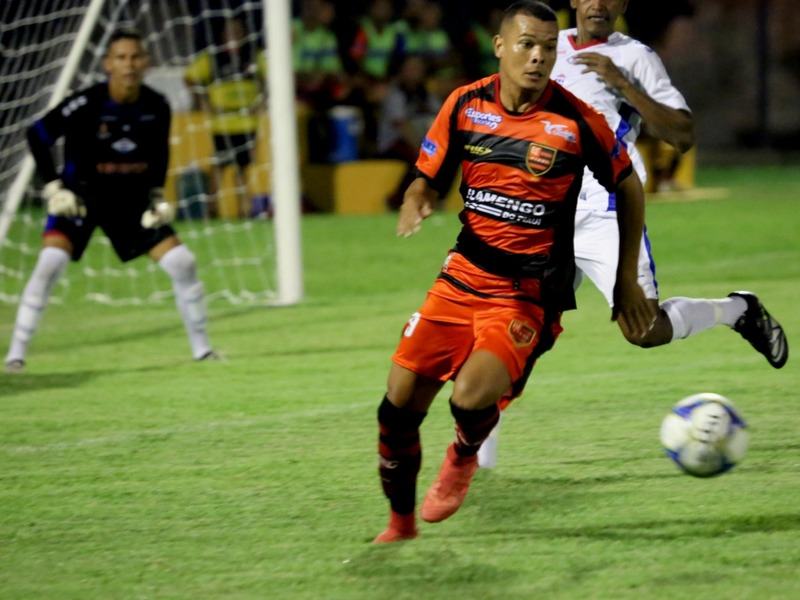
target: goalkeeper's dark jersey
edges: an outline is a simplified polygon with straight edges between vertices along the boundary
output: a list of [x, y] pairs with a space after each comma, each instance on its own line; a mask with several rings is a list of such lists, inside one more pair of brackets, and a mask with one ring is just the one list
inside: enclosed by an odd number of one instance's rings
[[[40, 175], [45, 182], [61, 177], [63, 183], [90, 204], [111, 208], [119, 199], [146, 198], [150, 189], [164, 186], [169, 156], [170, 109], [163, 95], [142, 84], [139, 98], [134, 103], [120, 104], [110, 98], [107, 83], [101, 83], [78, 92], [67, 98], [32, 125], [28, 132], [28, 141]], [[63, 136], [63, 172], [57, 172], [50, 148]]]

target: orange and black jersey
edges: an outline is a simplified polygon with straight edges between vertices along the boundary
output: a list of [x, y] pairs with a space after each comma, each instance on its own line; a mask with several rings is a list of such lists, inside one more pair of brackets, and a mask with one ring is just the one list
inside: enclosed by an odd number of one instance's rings
[[492, 274], [515, 278], [556, 276], [548, 287], [560, 290], [570, 283], [574, 267], [573, 242], [575, 208], [585, 165], [591, 169], [600, 183], [613, 193], [618, 182], [630, 174], [632, 167], [626, 151], [617, 141], [602, 115], [551, 80], [539, 101], [523, 114], [509, 113], [500, 103], [500, 75], [493, 75], [457, 89], [449, 96], [424, 140], [416, 166], [421, 176], [426, 177], [434, 189], [443, 190], [452, 179], [458, 167], [462, 169], [461, 195], [465, 203], [459, 219], [464, 223], [455, 249], [478, 267]]

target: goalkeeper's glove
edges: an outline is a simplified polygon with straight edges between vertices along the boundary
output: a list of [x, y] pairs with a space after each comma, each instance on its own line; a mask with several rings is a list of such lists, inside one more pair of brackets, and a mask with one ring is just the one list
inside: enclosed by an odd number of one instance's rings
[[142, 214], [141, 221], [141, 226], [148, 229], [154, 229], [170, 223], [175, 219], [175, 207], [164, 199], [164, 192], [163, 188], [155, 188], [150, 192], [151, 207]]
[[56, 179], [46, 184], [43, 189], [43, 195], [47, 203], [47, 212], [52, 215], [66, 217], [70, 218], [86, 216], [86, 209], [81, 200], [70, 190], [64, 187], [61, 179]]

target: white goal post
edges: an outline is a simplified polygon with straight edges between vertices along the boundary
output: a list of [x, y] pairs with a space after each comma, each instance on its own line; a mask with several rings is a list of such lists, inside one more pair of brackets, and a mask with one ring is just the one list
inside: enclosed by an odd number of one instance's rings
[[[152, 66], [144, 81], [167, 96], [174, 109], [167, 197], [177, 204], [181, 218], [176, 224], [177, 233], [198, 256], [199, 275], [206, 285], [209, 301], [224, 299], [236, 304], [292, 305], [301, 301], [304, 293], [300, 229], [301, 213], [297, 133], [291, 46], [291, 0], [32, 0], [0, 4], [0, 20], [5, 24], [0, 39], [0, 297], [0, 302], [16, 303], [36, 260], [45, 216], [34, 165], [28, 152], [24, 133], [33, 122], [70, 93], [103, 78], [101, 64], [108, 38], [117, 27], [134, 27], [143, 35], [150, 49]], [[219, 51], [219, 23], [230, 17], [240, 18], [248, 29], [244, 42], [256, 49], [265, 48], [267, 66], [252, 165], [246, 168], [245, 181], [230, 175], [231, 167], [218, 168], [215, 162], [211, 129], [212, 116], [200, 110], [183, 75], [200, 52]], [[110, 304], [157, 302], [172, 294], [168, 279], [146, 258], [121, 264], [102, 235], [97, 234], [78, 267], [71, 267], [53, 299], [58, 303], [67, 293]], [[226, 193], [245, 199], [228, 215], [214, 209]], [[180, 184], [191, 183], [195, 174], [202, 185], [192, 188]], [[213, 168], [217, 184], [207, 185]]]

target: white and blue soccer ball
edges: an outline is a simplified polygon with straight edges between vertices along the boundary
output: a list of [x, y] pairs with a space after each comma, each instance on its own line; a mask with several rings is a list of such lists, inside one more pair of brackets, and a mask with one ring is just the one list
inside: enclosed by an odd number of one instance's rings
[[747, 451], [749, 435], [746, 430], [746, 423], [732, 402], [726, 397], [713, 393], [700, 393], [685, 398], [674, 405], [671, 411], [663, 420], [660, 431], [661, 442], [667, 454], [682, 471], [695, 477], [710, 477], [719, 475], [730, 470], [743, 459]]

